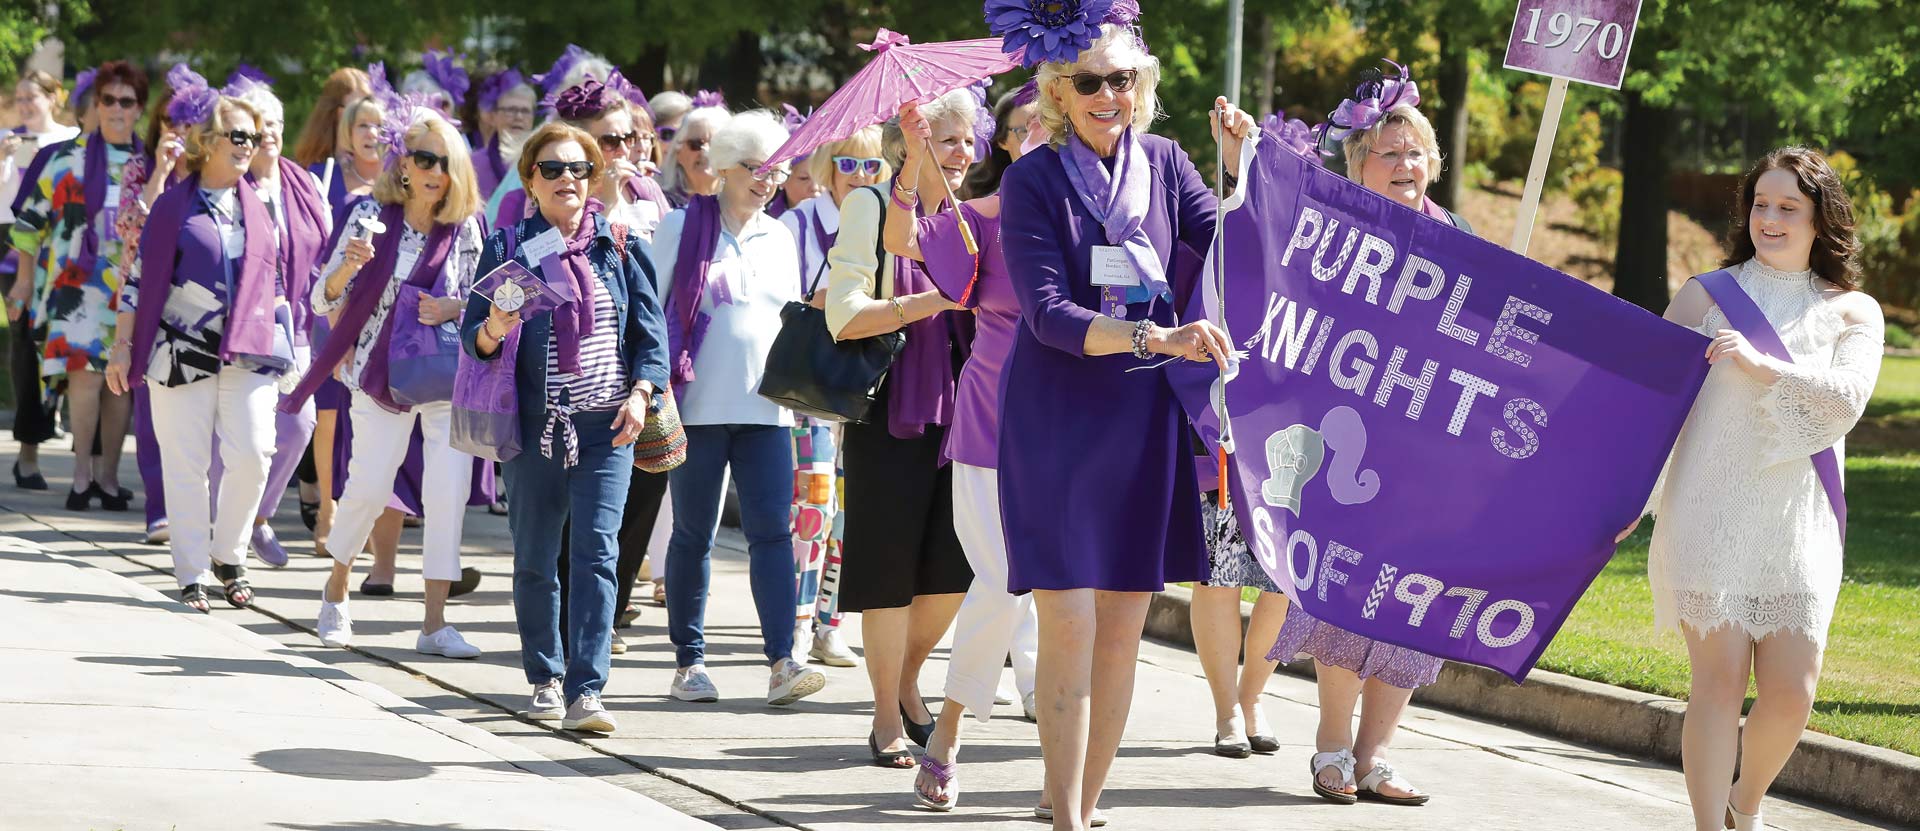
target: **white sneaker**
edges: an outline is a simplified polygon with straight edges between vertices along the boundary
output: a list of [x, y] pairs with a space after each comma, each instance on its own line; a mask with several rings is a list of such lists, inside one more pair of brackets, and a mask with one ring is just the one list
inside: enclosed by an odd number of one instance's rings
[[826, 676], [789, 658], [783, 658], [771, 667], [767, 703], [776, 706], [786, 705], [820, 691], [826, 685]]
[[815, 634], [809, 654], [812, 660], [829, 666], [842, 667], [854, 667], [859, 665], [854, 652], [844, 643], [838, 628], [830, 628]]
[[676, 670], [670, 689], [671, 696], [682, 701], [704, 703], [710, 703], [719, 701], [717, 689], [706, 672], [703, 664], [697, 664]]
[[329, 647], [342, 648], [351, 647], [353, 635], [352, 623], [348, 610], [348, 603], [344, 600], [336, 604], [323, 599], [316, 628], [322, 644]]
[[144, 538], [144, 543], [150, 545], [160, 545], [170, 543], [170, 528], [168, 520], [163, 518], [148, 524], [146, 534]]
[[1034, 723], [1038, 723], [1037, 693], [1029, 692], [1022, 697], [1023, 714], [1027, 720]]
[[416, 643], [416, 651], [421, 653], [459, 659], [471, 659], [480, 657], [483, 653], [480, 649], [468, 643], [452, 625], [445, 625], [430, 635], [423, 633], [418, 636]]
[[998, 706], [1004, 706], [1014, 704], [1017, 697], [1016, 693], [1008, 686], [1004, 682], [997, 687], [995, 694], [994, 704]]
[[581, 695], [567, 708], [561, 725], [563, 729], [611, 734], [617, 729], [617, 724], [613, 718], [606, 710], [598, 694], [590, 692]]
[[797, 660], [803, 660], [799, 656], [803, 644], [810, 644], [813, 633], [810, 617], [808, 620], [796, 623], [791, 641], [792, 647], [789, 655]]
[[567, 714], [562, 692], [562, 679], [554, 678], [534, 688], [527, 714], [529, 719], [537, 721], [548, 721], [561, 720]]

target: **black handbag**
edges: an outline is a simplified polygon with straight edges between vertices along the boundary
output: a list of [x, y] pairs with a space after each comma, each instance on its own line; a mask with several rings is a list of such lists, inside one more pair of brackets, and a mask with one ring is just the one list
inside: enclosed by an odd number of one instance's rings
[[[769, 351], [758, 391], [759, 395], [801, 415], [824, 421], [866, 423], [886, 374], [905, 346], [905, 332], [899, 331], [859, 339], [836, 341], [828, 328], [824, 311], [803, 302], [788, 302], [781, 312], [782, 327]], [[881, 230], [876, 240], [876, 290], [890, 293], [891, 286], [884, 286], [886, 254], [884, 250], [885, 197], [878, 187], [867, 187], [882, 204]], [[818, 287], [820, 273], [816, 273], [807, 293], [809, 299]]]

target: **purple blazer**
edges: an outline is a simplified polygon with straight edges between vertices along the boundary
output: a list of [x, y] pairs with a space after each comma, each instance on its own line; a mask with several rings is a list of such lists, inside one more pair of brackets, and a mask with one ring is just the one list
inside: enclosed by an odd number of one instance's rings
[[[1201, 526], [1199, 496], [1185, 417], [1163, 371], [1125, 372], [1145, 363], [1128, 354], [1088, 357], [1082, 353], [1087, 330], [1100, 312], [1100, 292], [1090, 281], [1092, 246], [1107, 244], [1101, 227], [1074, 192], [1055, 149], [1045, 147], [1009, 166], [1002, 181], [1002, 247], [1023, 320], [1003, 374], [998, 469], [1011, 591], [1091, 588], [1114, 591], [1159, 591], [1167, 582], [1204, 580], [1208, 563]], [[1215, 228], [1215, 199], [1183, 149], [1169, 139], [1150, 135], [1139, 138], [1154, 180], [1145, 228], [1156, 250], [1165, 258], [1176, 298], [1151, 304], [1151, 319], [1161, 326], [1173, 327]], [[1148, 317], [1148, 303], [1129, 306], [1129, 322]]]

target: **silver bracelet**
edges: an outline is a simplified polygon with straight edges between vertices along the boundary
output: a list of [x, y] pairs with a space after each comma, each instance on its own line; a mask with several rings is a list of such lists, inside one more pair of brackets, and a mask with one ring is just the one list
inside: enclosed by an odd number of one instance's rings
[[1152, 357], [1147, 347], [1149, 333], [1153, 324], [1150, 319], [1143, 319], [1136, 324], [1132, 336], [1132, 352], [1135, 357], [1144, 360]]

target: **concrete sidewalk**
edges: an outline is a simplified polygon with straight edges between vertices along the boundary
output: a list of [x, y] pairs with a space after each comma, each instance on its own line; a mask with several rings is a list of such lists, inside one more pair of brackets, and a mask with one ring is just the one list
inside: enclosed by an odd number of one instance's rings
[[[511, 567], [504, 520], [477, 510], [467, 514], [466, 562], [487, 574], [479, 591], [449, 605], [448, 618], [488, 654], [477, 661], [455, 661], [413, 653], [421, 602], [416, 530], [407, 535], [395, 598], [352, 600], [358, 646], [352, 651], [323, 649], [311, 632], [328, 561], [315, 558], [289, 497], [277, 526], [295, 554], [287, 569], [254, 568], [258, 611], [235, 611], [216, 601], [215, 619], [234, 621], [300, 652], [572, 767], [725, 827], [1032, 829], [1041, 765], [1034, 728], [1010, 708], [989, 724], [967, 723], [960, 769], [961, 807], [951, 815], [933, 815], [912, 806], [912, 773], [871, 767], [865, 741], [871, 711], [863, 669], [830, 669], [827, 690], [788, 709], [764, 706], [765, 684], [740, 538], [725, 531], [713, 568], [709, 667], [724, 699], [717, 705], [686, 704], [667, 697], [673, 662], [663, 610], [648, 604], [638, 625], [623, 632], [632, 651], [616, 657], [606, 699], [623, 726], [612, 738], [580, 738], [517, 718], [530, 692], [519, 661], [508, 583]], [[1212, 717], [1206, 685], [1192, 654], [1149, 642], [1143, 648], [1132, 720], [1103, 805], [1117, 828], [1362, 827], [1372, 829], [1690, 828], [1683, 781], [1677, 769], [1416, 706], [1396, 741], [1395, 764], [1405, 775], [1436, 797], [1426, 808], [1331, 805], [1312, 795], [1307, 767], [1316, 715], [1312, 683], [1288, 675], [1271, 678], [1265, 708], [1284, 747], [1277, 756], [1232, 760], [1211, 755]], [[59, 507], [61, 479], [51, 495], [0, 489], [0, 533], [19, 535], [173, 594], [166, 549], [139, 545], [139, 514], [68, 513]], [[1887, 828], [1803, 803], [1770, 799], [1766, 807], [1771, 827], [1788, 831]], [[938, 698], [945, 671], [943, 648], [921, 678], [929, 700]], [[259, 816], [305, 828], [296, 809], [275, 807]], [[141, 638], [144, 647], [115, 650], [148, 656], [173, 654], [174, 647]], [[48, 452], [48, 471], [65, 471], [67, 461]], [[439, 805], [440, 791], [410, 791]], [[849, 641], [859, 644], [858, 618], [849, 625]], [[299, 746], [305, 738], [280, 738], [278, 746]], [[208, 785], [202, 798], [215, 799], [221, 790]], [[585, 827], [552, 819], [546, 827]]]
[[182, 611], [178, 603], [116, 575], [52, 555], [17, 537], [0, 540], [0, 711], [0, 827], [15, 829], [204, 829], [227, 828], [350, 829], [452, 828], [489, 829], [609, 828], [639, 820], [649, 828], [711, 828], [632, 792], [586, 777], [479, 729], [448, 718], [224, 621]]

